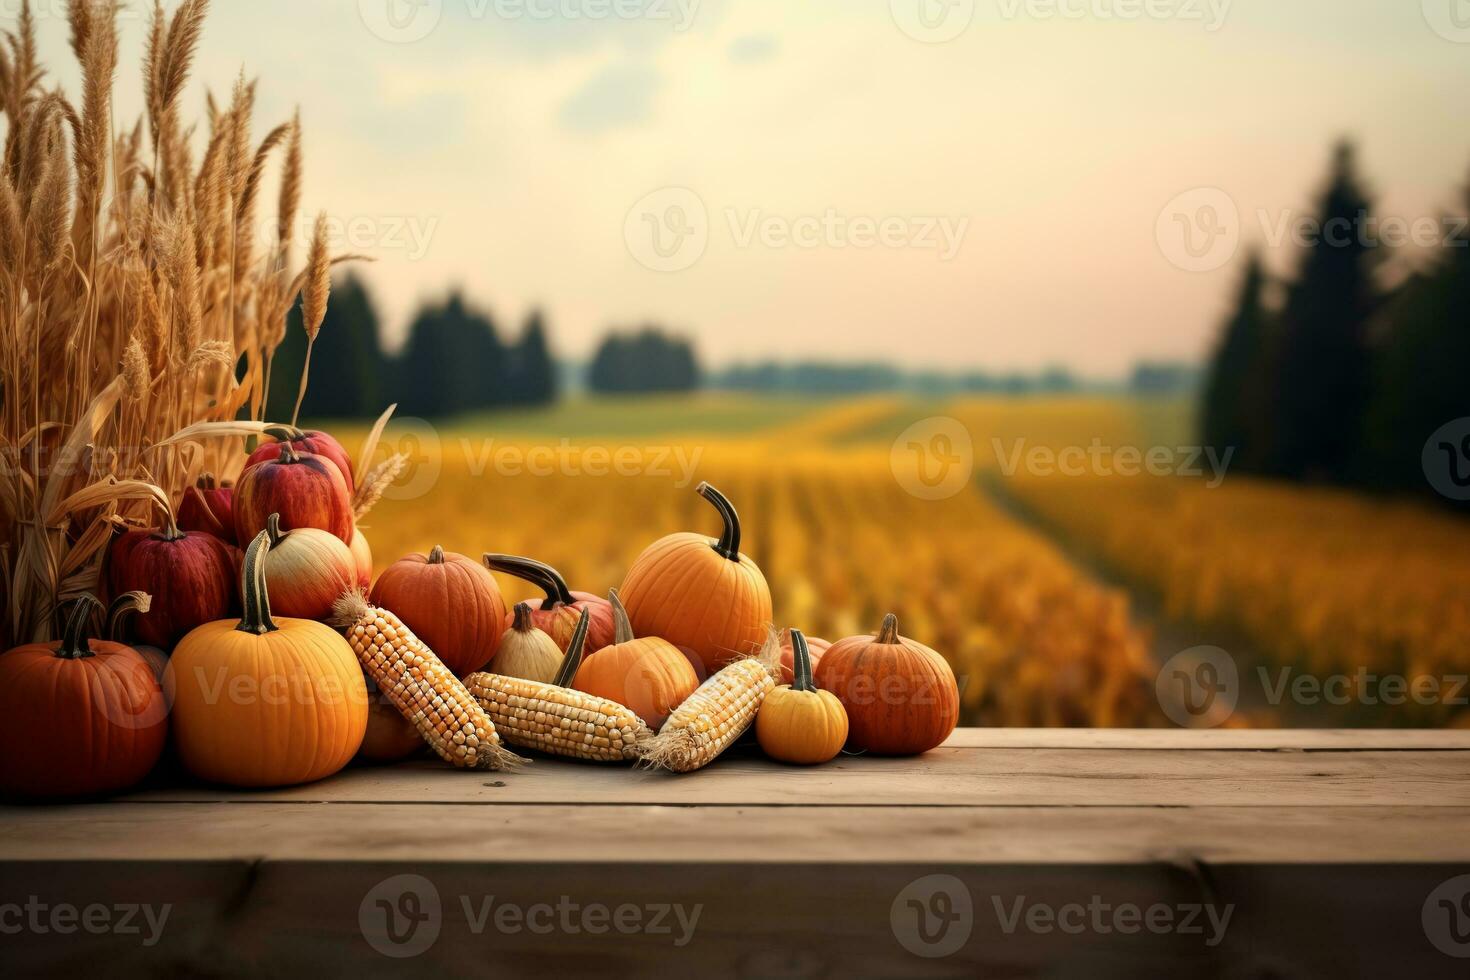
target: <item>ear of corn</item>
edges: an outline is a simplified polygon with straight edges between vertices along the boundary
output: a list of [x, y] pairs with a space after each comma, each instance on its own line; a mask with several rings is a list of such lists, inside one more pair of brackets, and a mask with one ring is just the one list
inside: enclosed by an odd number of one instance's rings
[[477, 671], [466, 678], [467, 687], [494, 722], [501, 737], [511, 744], [559, 756], [592, 761], [624, 761], [636, 758], [654, 734], [640, 718], [629, 709], [613, 701], [546, 683]]
[[703, 767], [716, 758], [749, 728], [766, 696], [775, 687], [779, 672], [779, 643], [773, 631], [760, 654], [733, 662], [711, 676], [672, 713], [658, 733], [647, 745], [642, 754], [642, 762], [649, 767], [661, 767], [677, 772], [690, 772]]
[[637, 757], [653, 733], [632, 710], [616, 702], [565, 687], [580, 662], [589, 624], [589, 612], [584, 608], [554, 684], [484, 672], [472, 673], [464, 683], [496, 724], [498, 733], [510, 743], [555, 755], [594, 761], [625, 761]]
[[334, 604], [335, 619], [368, 675], [406, 719], [410, 721], [440, 757], [455, 767], [474, 769], [510, 769], [526, 761], [503, 747], [491, 718], [464, 686], [427, 646], [391, 611], [369, 605], [360, 592], [349, 592]]

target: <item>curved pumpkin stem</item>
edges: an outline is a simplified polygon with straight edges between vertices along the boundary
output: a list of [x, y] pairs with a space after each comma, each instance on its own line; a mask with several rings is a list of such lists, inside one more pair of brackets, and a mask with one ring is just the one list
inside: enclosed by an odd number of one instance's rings
[[714, 550], [729, 561], [740, 562], [741, 529], [738, 514], [729, 500], [718, 490], [706, 482], [702, 482], [695, 491], [712, 504], [720, 513], [724, 526], [721, 536], [717, 542], [711, 543]]
[[93, 611], [103, 609], [101, 601], [91, 594], [84, 594], [75, 601], [67, 618], [61, 641], [54, 655], [59, 658], [69, 660], [90, 657], [95, 655], [90, 646], [89, 628]]
[[293, 464], [301, 462], [299, 455], [292, 442], [288, 440], [280, 442], [281, 450], [277, 462], [283, 464]]
[[304, 438], [306, 434], [302, 429], [292, 425], [280, 424], [268, 426], [263, 430], [264, 434], [268, 435], [280, 442], [287, 443], [294, 440]]
[[572, 605], [576, 601], [562, 575], [553, 567], [531, 558], [497, 553], [485, 553], [481, 559], [487, 567], [524, 580], [542, 589], [546, 595], [546, 602], [542, 608], [549, 608], [557, 604]]
[[278, 547], [285, 535], [280, 528], [280, 518], [278, 513], [272, 513], [267, 519], [265, 531], [269, 536], [269, 543], [271, 548]]
[[260, 636], [279, 630], [271, 617], [265, 573], [265, 557], [271, 546], [269, 529], [260, 532], [247, 548], [242, 565], [241, 593], [243, 609], [242, 618], [234, 629]]
[[609, 589], [608, 598], [613, 613], [614, 623], [614, 645], [631, 642], [635, 637], [627, 612], [621, 601], [616, 589]]
[[113, 642], [123, 642], [123, 624], [127, 617], [135, 613], [140, 614], [147, 613], [151, 607], [151, 595], [140, 590], [119, 594], [106, 609], [104, 637]]
[[790, 688], [794, 691], [810, 692], [816, 690], [812, 676], [812, 670], [808, 643], [804, 635], [800, 630], [793, 627], [790, 631], [793, 650], [793, 682]]
[[875, 642], [887, 645], [897, 644], [899, 640], [897, 617], [890, 613], [885, 616]]
[[579, 621], [569, 642], [567, 650], [556, 676], [552, 682], [554, 686], [566, 688], [571, 686], [581, 665], [584, 646], [590, 623], [590, 612], [583, 607]]

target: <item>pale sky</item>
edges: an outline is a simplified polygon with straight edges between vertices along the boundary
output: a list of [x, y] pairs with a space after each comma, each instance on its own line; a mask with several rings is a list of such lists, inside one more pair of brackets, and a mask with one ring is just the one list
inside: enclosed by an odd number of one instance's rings
[[[588, 0], [216, 0], [198, 62], [191, 113], [207, 84], [224, 95], [240, 68], [259, 78], [260, 134], [301, 104], [306, 133], [308, 210], [326, 209], [354, 234], [341, 247], [379, 257], [365, 272], [396, 344], [417, 304], [458, 284], [506, 330], [543, 307], [559, 355], [584, 358], [606, 328], [652, 321], [695, 336], [706, 365], [759, 357], [884, 358], [905, 366], [1032, 368], [1059, 362], [1091, 375], [1121, 374], [1137, 359], [1202, 357], [1237, 279], [1232, 243], [1265, 243], [1273, 267], [1291, 268], [1292, 245], [1266, 241], [1312, 202], [1337, 135], [1355, 136], [1380, 213], [1413, 221], [1456, 206], [1470, 169], [1470, 12], [1463, 0]], [[1171, 206], [1202, 224], [1232, 208], [1220, 249], [1202, 257], [1181, 253]], [[60, 0], [39, 0], [47, 61], [75, 92]], [[126, 23], [119, 118], [137, 114], [142, 20]], [[0, 0], [0, 26], [13, 23], [18, 0]]]

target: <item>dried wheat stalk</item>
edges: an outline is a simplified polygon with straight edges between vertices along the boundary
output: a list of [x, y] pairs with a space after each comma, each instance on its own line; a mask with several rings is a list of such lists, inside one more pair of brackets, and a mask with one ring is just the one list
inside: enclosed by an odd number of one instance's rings
[[[0, 169], [0, 607], [3, 647], [51, 636], [56, 605], [93, 586], [100, 557], [116, 522], [151, 522], [153, 508], [174, 504], [202, 470], [232, 476], [243, 462], [243, 441], [263, 429], [267, 370], [285, 330], [286, 315], [305, 286], [316, 326], [325, 305], [325, 226], [318, 224], [309, 270], [289, 271], [291, 229], [300, 206], [302, 157], [299, 117], [252, 143], [253, 83], [239, 80], [225, 109], [210, 101], [207, 134], [182, 122], [180, 104], [202, 33], [209, 0], [183, 0], [170, 17], [155, 0], [143, 67], [146, 119], [119, 133], [112, 117], [112, 92], [118, 65], [117, 0], [69, 0], [70, 44], [82, 67], [80, 105], [48, 86], [37, 56], [35, 16], [25, 0], [15, 28], [0, 40], [0, 114], [6, 123]], [[276, 151], [284, 150], [282, 186], [271, 238], [263, 247], [255, 226], [261, 179]]]

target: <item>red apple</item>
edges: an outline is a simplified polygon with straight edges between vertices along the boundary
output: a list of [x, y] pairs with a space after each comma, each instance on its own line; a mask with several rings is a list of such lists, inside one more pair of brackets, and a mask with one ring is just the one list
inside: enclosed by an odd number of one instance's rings
[[246, 468], [256, 463], [279, 458], [281, 443], [290, 443], [298, 453], [308, 453], [326, 457], [338, 466], [350, 492], [355, 488], [355, 478], [351, 460], [346, 451], [336, 439], [327, 433], [316, 430], [303, 430], [290, 426], [270, 426], [264, 431], [277, 441], [260, 445], [248, 458]]
[[250, 541], [264, 529], [271, 514], [278, 514], [281, 529], [315, 528], [329, 532], [349, 544], [355, 528], [350, 490], [338, 466], [327, 457], [298, 452], [289, 441], [278, 444], [276, 458], [255, 463], [244, 471], [234, 492], [234, 512], [237, 540]]

